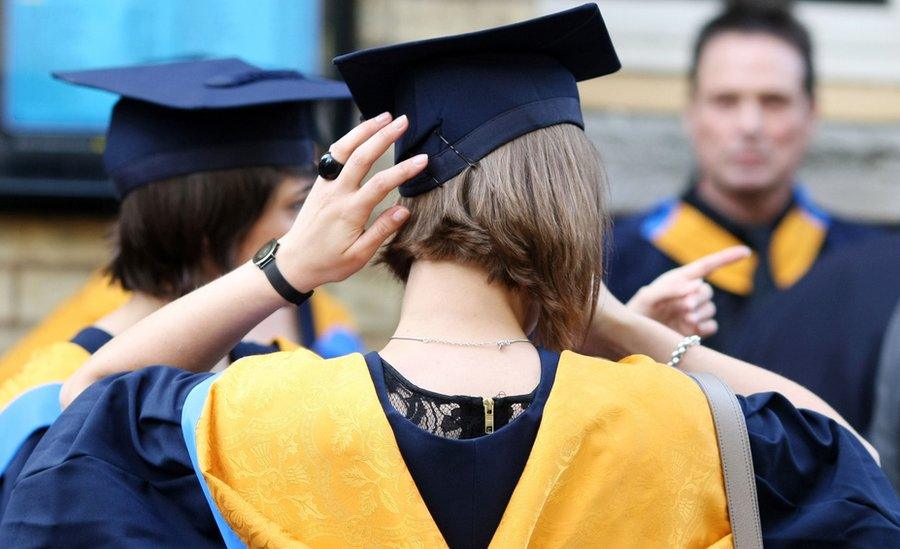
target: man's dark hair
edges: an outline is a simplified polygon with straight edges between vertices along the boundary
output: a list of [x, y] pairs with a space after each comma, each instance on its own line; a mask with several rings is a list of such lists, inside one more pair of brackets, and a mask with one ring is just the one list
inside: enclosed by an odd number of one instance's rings
[[125, 197], [113, 232], [114, 254], [105, 270], [126, 290], [142, 292], [165, 299], [177, 298], [206, 283], [235, 266], [237, 246], [261, 215], [276, 188], [288, 177], [305, 175], [300, 169], [277, 167], [255, 167], [195, 173], [163, 180], [135, 189]]
[[726, 8], [702, 27], [694, 43], [689, 74], [692, 89], [696, 88], [699, 59], [708, 42], [720, 34], [731, 32], [765, 34], [782, 40], [797, 50], [802, 59], [804, 67], [803, 87], [809, 98], [814, 98], [815, 76], [813, 61], [812, 41], [808, 30], [791, 13], [788, 3], [766, 2], [757, 3], [745, 2], [729, 2]]

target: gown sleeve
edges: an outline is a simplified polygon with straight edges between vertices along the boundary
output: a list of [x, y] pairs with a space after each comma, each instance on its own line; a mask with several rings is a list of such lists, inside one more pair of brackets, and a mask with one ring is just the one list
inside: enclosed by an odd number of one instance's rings
[[184, 401], [191, 389], [210, 375], [190, 373], [168, 367], [151, 367], [137, 372], [110, 377], [93, 385], [71, 404], [45, 434], [17, 479], [0, 526], [0, 547], [47, 547], [64, 545], [72, 547], [117, 546], [130, 547], [222, 547], [222, 540], [191, 465], [181, 430], [181, 413]]
[[762, 393], [739, 398], [746, 419], [756, 479], [764, 542], [765, 547], [900, 547], [900, 504], [883, 472], [854, 435], [832, 420], [816, 412], [796, 408], [782, 395], [775, 393]]

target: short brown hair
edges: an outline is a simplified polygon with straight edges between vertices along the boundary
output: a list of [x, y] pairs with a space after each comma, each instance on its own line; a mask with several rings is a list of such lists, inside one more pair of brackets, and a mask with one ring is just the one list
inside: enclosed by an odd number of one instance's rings
[[261, 215], [274, 190], [288, 177], [301, 175], [301, 169], [281, 167], [253, 167], [195, 173], [159, 181], [136, 189], [128, 194], [122, 203], [118, 219], [113, 229], [113, 256], [105, 270], [126, 290], [141, 292], [165, 299], [177, 298], [199, 287], [234, 267], [237, 246]]
[[411, 218], [382, 252], [380, 259], [400, 280], [405, 281], [414, 260], [448, 260], [476, 266], [486, 271], [491, 282], [499, 282], [511, 289], [526, 290], [539, 308], [536, 342], [548, 348], [558, 350], [576, 347], [583, 339], [596, 303], [602, 272], [602, 251], [607, 222], [604, 206], [606, 184], [598, 153], [581, 129], [573, 125], [563, 124], [536, 130], [505, 144], [442, 186], [421, 196], [399, 200], [411, 211]]
[[689, 69], [689, 78], [692, 89], [696, 89], [699, 62], [703, 51], [709, 42], [718, 35], [731, 32], [768, 35], [780, 39], [795, 49], [802, 59], [804, 70], [802, 88], [810, 99], [814, 99], [816, 78], [813, 61], [813, 49], [812, 40], [808, 31], [802, 23], [794, 17], [788, 6], [764, 2], [758, 5], [747, 2], [732, 1], [726, 9], [705, 24], [695, 39]]

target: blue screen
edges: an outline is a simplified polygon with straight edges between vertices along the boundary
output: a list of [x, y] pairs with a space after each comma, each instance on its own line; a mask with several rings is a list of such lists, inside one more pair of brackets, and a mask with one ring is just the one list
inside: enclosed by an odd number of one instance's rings
[[311, 74], [319, 74], [320, 62], [319, 30], [321, 21], [319, 0], [4, 0], [3, 93], [2, 117], [4, 129], [13, 133], [99, 133], [104, 131], [111, 108], [117, 97], [101, 91], [83, 89], [56, 81], [49, 75], [53, 71], [78, 70], [211, 57], [236, 56], [265, 68], [292, 68]]

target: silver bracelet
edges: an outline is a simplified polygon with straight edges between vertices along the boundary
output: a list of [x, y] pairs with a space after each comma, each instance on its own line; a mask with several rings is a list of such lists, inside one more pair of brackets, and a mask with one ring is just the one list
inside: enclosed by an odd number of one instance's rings
[[699, 345], [701, 342], [701, 338], [697, 335], [692, 335], [686, 337], [680, 341], [671, 355], [671, 360], [666, 364], [671, 367], [677, 367], [680, 362], [682, 361], [683, 357], [689, 348]]

